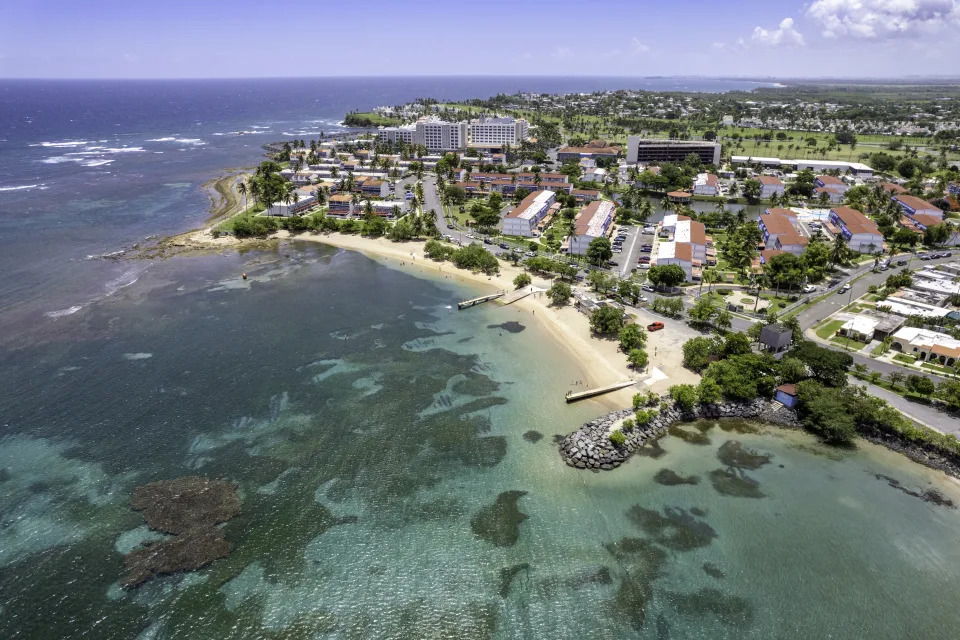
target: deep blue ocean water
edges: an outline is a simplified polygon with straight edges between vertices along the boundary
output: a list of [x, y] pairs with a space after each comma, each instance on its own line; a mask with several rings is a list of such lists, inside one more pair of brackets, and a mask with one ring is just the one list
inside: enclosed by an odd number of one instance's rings
[[[343, 112], [425, 96], [460, 98], [517, 90], [559, 91], [631, 86], [613, 81], [508, 78], [107, 83], [0, 83], [0, 337], [0, 638], [210, 639], [239, 638], [754, 638], [948, 638], [960, 625], [953, 597], [960, 587], [960, 512], [912, 496], [933, 487], [960, 505], [960, 491], [950, 479], [870, 444], [838, 453], [804, 434], [742, 424], [702, 424], [674, 434], [612, 474], [583, 473], [562, 464], [553, 441], [604, 410], [594, 403], [566, 405], [562, 394], [581, 373], [559, 344], [521, 309], [490, 305], [458, 313], [454, 302], [485, 290], [350, 252], [296, 242], [268, 251], [137, 261], [87, 260], [151, 235], [186, 230], [206, 218], [206, 199], [198, 186], [225, 167], [254, 165], [262, 142], [335, 129]], [[120, 589], [124, 553], [155, 537], [128, 504], [134, 486], [193, 473], [237, 483], [243, 512], [223, 527], [234, 552], [197, 572], [153, 579], [133, 592]], [[738, 446], [758, 454], [732, 464], [729, 450]], [[518, 334], [500, 328], [507, 320], [521, 324]]]

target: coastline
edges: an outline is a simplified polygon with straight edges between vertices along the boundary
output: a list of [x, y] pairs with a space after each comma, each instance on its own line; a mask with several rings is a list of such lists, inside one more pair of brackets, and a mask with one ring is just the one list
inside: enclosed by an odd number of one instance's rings
[[[500, 262], [500, 274], [492, 276], [459, 269], [448, 262], [437, 262], [423, 256], [424, 240], [397, 243], [381, 238], [370, 238], [352, 234], [330, 233], [319, 234], [307, 233], [295, 235], [281, 230], [267, 240], [239, 240], [231, 236], [213, 237], [208, 228], [182, 234], [166, 239], [168, 250], [163, 252], [164, 256], [186, 252], [249, 248], [271, 248], [284, 241], [312, 242], [347, 250], [360, 252], [391, 267], [413, 274], [433, 278], [444, 276], [460, 281], [509, 292], [514, 290], [513, 279], [524, 269]], [[636, 374], [628, 366], [626, 355], [620, 352], [617, 341], [591, 338], [588, 318], [570, 305], [560, 308], [552, 307], [544, 294], [534, 294], [510, 305], [528, 316], [525, 321], [537, 322], [571, 358], [572, 364], [578, 368], [585, 387], [601, 386], [635, 378]], [[608, 410], [631, 406], [633, 394], [639, 390], [650, 391], [652, 386], [640, 384], [592, 399]], [[530, 274], [535, 288], [548, 289], [552, 281]], [[674, 385], [673, 377], [654, 383], [653, 390], [665, 391], [668, 382]]]

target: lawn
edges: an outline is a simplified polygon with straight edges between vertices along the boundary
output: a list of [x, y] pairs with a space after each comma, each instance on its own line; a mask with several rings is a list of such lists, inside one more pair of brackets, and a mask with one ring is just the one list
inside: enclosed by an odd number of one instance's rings
[[862, 350], [867, 344], [853, 339], [841, 336], [835, 336], [830, 339], [830, 341], [851, 350], [858, 351]]
[[828, 339], [835, 335], [838, 330], [846, 323], [841, 320], [834, 320], [823, 325], [816, 330], [816, 335], [822, 339]]
[[876, 357], [884, 354], [885, 350], [885, 345], [881, 343], [871, 351], [870, 355], [873, 357]]
[[954, 369], [941, 365], [927, 362], [923, 362], [921, 367], [927, 369], [950, 375], [955, 375], [956, 371]]
[[910, 365], [914, 364], [916, 362], [916, 358], [908, 355], [898, 354], [893, 357], [893, 360], [899, 362]]
[[258, 203], [241, 213], [231, 217], [219, 225], [216, 229], [222, 232], [232, 232], [234, 227], [235, 222], [241, 219], [246, 219], [252, 217], [261, 213], [267, 209], [266, 205], [262, 203]]

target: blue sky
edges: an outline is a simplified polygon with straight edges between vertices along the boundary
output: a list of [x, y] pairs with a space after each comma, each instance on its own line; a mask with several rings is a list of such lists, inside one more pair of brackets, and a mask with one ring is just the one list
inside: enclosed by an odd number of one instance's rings
[[783, 1], [649, 0], [550, 0], [459, 2], [429, 0], [344, 2], [317, 0], [252, 1], [192, 0], [0, 0], [0, 77], [112, 78], [373, 75], [678, 75], [813, 77], [882, 77], [960, 74], [960, 0], [787, 0]]

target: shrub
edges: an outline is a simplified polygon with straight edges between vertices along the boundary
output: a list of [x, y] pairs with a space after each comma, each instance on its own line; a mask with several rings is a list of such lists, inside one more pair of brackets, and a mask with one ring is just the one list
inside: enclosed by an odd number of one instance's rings
[[590, 319], [590, 325], [592, 330], [599, 334], [610, 334], [617, 333], [623, 326], [623, 314], [620, 309], [613, 307], [601, 307], [592, 312]]
[[649, 359], [647, 353], [642, 349], [634, 349], [629, 352], [628, 359], [630, 365], [634, 367], [634, 369], [639, 370], [647, 366]]
[[634, 429], [635, 423], [633, 419], [628, 418], [623, 421], [621, 426], [621, 430], [625, 432], [630, 432]]
[[635, 410], [639, 409], [639, 408], [645, 404], [647, 399], [645, 394], [641, 393], [636, 393], [633, 397], [632, 403]]
[[528, 286], [532, 283], [532, 279], [529, 274], [525, 273], [520, 273], [514, 278], [513, 282], [514, 286], [518, 289]]
[[676, 405], [685, 411], [689, 411], [693, 408], [697, 401], [698, 396], [696, 387], [688, 384], [670, 386], [669, 392]]
[[614, 430], [609, 436], [610, 441], [617, 447], [622, 447], [626, 442], [626, 438], [624, 434], [619, 430]]
[[728, 296], [732, 294], [732, 290], [723, 288], [720, 288], [715, 291], [720, 295], [723, 296]]

